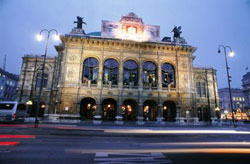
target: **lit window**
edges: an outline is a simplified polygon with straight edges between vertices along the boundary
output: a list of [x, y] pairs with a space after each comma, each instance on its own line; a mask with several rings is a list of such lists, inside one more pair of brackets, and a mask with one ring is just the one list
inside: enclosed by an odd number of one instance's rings
[[169, 84], [171, 88], [175, 88], [175, 73], [174, 68], [171, 64], [167, 63], [164, 63], [162, 66], [162, 86], [165, 87], [169, 87]]
[[88, 58], [84, 61], [83, 68], [83, 77], [82, 81], [84, 84], [85, 80], [85, 79], [90, 80], [91, 80], [92, 85], [93, 84], [97, 84], [98, 72], [98, 70], [99, 66], [98, 68], [99, 63], [97, 59], [93, 58]]
[[147, 61], [148, 62], [144, 62], [143, 65], [143, 80], [144, 86], [149, 86], [151, 83], [152, 87], [156, 87], [157, 85], [157, 68], [155, 64], [153, 62]]
[[137, 86], [138, 82], [138, 66], [136, 62], [132, 60], [126, 60], [128, 61], [124, 62], [123, 80], [123, 84], [126, 85], [128, 85], [132, 83], [135, 86]]
[[128, 29], [128, 33], [131, 34], [136, 34], [136, 28], [134, 27], [129, 27]]
[[104, 62], [103, 77], [103, 84], [109, 84], [110, 81], [113, 85], [117, 85], [118, 83], [118, 62], [116, 60], [112, 59], [108, 59]]
[[237, 98], [233, 97], [233, 101], [237, 100], [235, 99]]

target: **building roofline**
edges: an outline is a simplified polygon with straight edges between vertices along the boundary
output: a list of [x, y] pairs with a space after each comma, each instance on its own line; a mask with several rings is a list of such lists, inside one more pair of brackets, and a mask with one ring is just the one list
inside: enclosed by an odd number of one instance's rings
[[4, 74], [6, 76], [11, 79], [16, 80], [20, 79], [19, 78], [19, 75], [18, 74], [14, 74], [4, 70], [1, 68], [0, 69], [0, 73]]

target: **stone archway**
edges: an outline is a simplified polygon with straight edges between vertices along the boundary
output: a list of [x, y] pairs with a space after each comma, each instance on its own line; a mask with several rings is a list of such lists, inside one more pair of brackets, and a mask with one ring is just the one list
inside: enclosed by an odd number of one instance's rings
[[96, 103], [95, 99], [88, 97], [89, 98], [84, 98], [81, 100], [80, 107], [80, 115], [82, 119], [93, 119], [94, 113], [96, 109]]
[[163, 104], [163, 116], [165, 120], [166, 121], [171, 122], [175, 122], [176, 120], [175, 121], [176, 115], [176, 106], [175, 102], [171, 101], [165, 101]]
[[102, 103], [102, 116], [103, 120], [107, 120], [114, 121], [116, 116], [117, 110], [117, 105], [116, 100], [115, 100], [111, 98], [106, 98], [108, 99], [104, 99]]
[[44, 117], [45, 110], [46, 106], [45, 102], [43, 101], [40, 102], [40, 106], [39, 111], [35, 110], [37, 109], [37, 102], [35, 101], [33, 101], [33, 103], [29, 112], [30, 113], [30, 117], [36, 117], [36, 113], [38, 112], [37, 116], [40, 117]]
[[158, 111], [157, 105], [155, 101], [151, 100], [146, 100], [143, 105], [143, 111], [144, 121], [156, 121], [156, 119]]
[[122, 111], [123, 120], [126, 121], [136, 121], [137, 114], [137, 110], [138, 108], [137, 103], [136, 101], [131, 99], [128, 99], [124, 101], [122, 107], [122, 109], [123, 113]]
[[210, 121], [210, 117], [208, 107], [206, 106], [204, 107], [198, 107], [197, 110], [197, 114], [199, 121], [207, 121], [205, 122]]

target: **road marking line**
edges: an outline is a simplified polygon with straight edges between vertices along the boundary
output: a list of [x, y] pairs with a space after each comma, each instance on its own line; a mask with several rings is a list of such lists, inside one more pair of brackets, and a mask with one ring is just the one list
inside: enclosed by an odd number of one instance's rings
[[95, 157], [108, 157], [108, 153], [101, 152], [97, 152], [95, 155]]
[[[115, 163], [124, 164], [131, 164], [149, 162], [152, 164], [161, 164], [172, 163], [172, 161], [171, 161], [165, 157], [162, 153], [123, 153], [117, 153], [113, 152], [109, 153], [97, 152], [94, 159], [94, 162], [100, 164], [110, 164]], [[101, 155], [105, 155], [105, 157], [103, 156]]]

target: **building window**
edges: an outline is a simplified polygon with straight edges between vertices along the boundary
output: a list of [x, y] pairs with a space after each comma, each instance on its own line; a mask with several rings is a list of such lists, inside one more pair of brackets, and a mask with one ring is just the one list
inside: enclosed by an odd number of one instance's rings
[[144, 86], [148, 86], [151, 85], [153, 87], [157, 87], [157, 68], [155, 64], [153, 62], [147, 61], [148, 62], [144, 62], [143, 65], [143, 82]]
[[92, 58], [88, 58], [84, 61], [83, 66], [83, 74], [82, 83], [84, 83], [88, 81], [89, 79], [91, 82], [91, 84], [97, 84], [98, 72], [98, 67], [99, 63], [97, 59], [90, 57]]
[[103, 84], [109, 84], [111, 81], [111, 84], [116, 85], [118, 84], [118, 62], [116, 60], [112, 59], [108, 59], [104, 62], [103, 77]]
[[136, 86], [138, 85], [138, 66], [136, 62], [132, 60], [127, 60], [129, 61], [124, 62], [123, 77], [123, 85], [129, 85], [133, 84], [131, 85]]
[[198, 96], [201, 97], [206, 97], [206, 91], [205, 82], [197, 82], [196, 85], [196, 91]]
[[[41, 80], [42, 76], [41, 77], [42, 73], [37, 73], [36, 82], [36, 87], [40, 87], [41, 83], [41, 82], [42, 78]], [[43, 83], [42, 87], [45, 88], [47, 87], [48, 79], [48, 74], [44, 73], [44, 74], [43, 78], [44, 76]]]
[[171, 64], [167, 63], [164, 63], [162, 66], [162, 87], [168, 87], [170, 86], [171, 88], [175, 88], [175, 73], [174, 68]]

